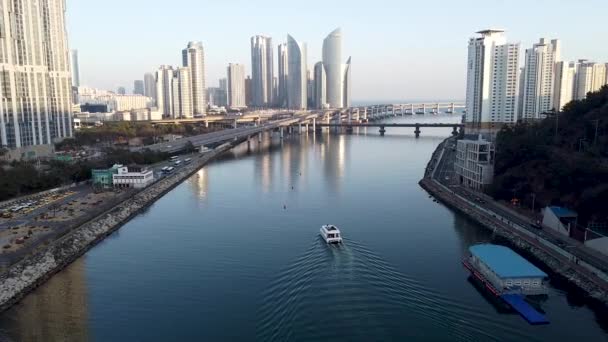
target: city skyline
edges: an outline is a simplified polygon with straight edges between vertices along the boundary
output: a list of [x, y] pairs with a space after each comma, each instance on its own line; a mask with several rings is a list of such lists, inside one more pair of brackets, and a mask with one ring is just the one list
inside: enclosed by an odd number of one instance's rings
[[[225, 72], [226, 63], [231, 61], [249, 65], [250, 57], [250, 39], [252, 35], [262, 34], [272, 37], [277, 45], [289, 33], [308, 45], [308, 62], [321, 60], [322, 39], [337, 26], [347, 33], [343, 49], [354, 57], [353, 79], [367, 82], [353, 82], [353, 101], [373, 99], [465, 99], [466, 47], [461, 42], [481, 27], [503, 27], [511, 38], [526, 48], [539, 41], [539, 37], [554, 37], [561, 40], [563, 48], [562, 60], [587, 59], [600, 62], [608, 59], [608, 46], [589, 42], [598, 41], [608, 33], [608, 29], [599, 24], [608, 5], [600, 1], [584, 1], [586, 5], [593, 5], [595, 10], [586, 14], [585, 20], [573, 17], [570, 9], [565, 6], [548, 6], [520, 1], [505, 3], [495, 1], [485, 6], [469, 6], [448, 2], [415, 4], [387, 1], [373, 8], [355, 4], [349, 4], [349, 18], [343, 16], [344, 2], [321, 5], [323, 13], [316, 12], [318, 1], [306, 4], [295, 4], [293, 11], [277, 1], [263, 1], [261, 6], [245, 3], [215, 3], [203, 6], [193, 1], [178, 0], [175, 6], [188, 6], [192, 11], [169, 17], [160, 6], [149, 6], [138, 0], [125, 3], [112, 0], [104, 3], [82, 3], [69, 1], [67, 10], [70, 48], [79, 50], [82, 85], [111, 89], [127, 84], [163, 64], [180, 65], [180, 61], [173, 51], [180, 50], [189, 40], [201, 40], [206, 49], [208, 87], [214, 87]], [[148, 35], [136, 39], [120, 38], [108, 33], [108, 28], [90, 26], [85, 18], [90, 11], [118, 18], [110, 32], [126, 32], [127, 18], [136, 12], [142, 17], [150, 18], [149, 22], [158, 22], [153, 19], [162, 17], [166, 25], [143, 24]], [[248, 28], [237, 25], [225, 25], [226, 17], [221, 13], [231, 13], [230, 21], [256, 17], [256, 26]], [[385, 17], [385, 26], [372, 30], [360, 24], [364, 18]], [[441, 82], [430, 82], [424, 70], [432, 67], [442, 77]], [[105, 44], [125, 50], [116, 55], [113, 48], [102, 51], [97, 46]], [[319, 18], [313, 26], [302, 24], [313, 14]], [[450, 22], [450, 30], [445, 30], [442, 25], [430, 25], [434, 22]], [[430, 14], [421, 16], [408, 16], [403, 14], [420, 11]], [[192, 20], [197, 23], [195, 30], [190, 27]], [[112, 9], [117, 6], [123, 9], [118, 13]], [[539, 17], [537, 13], [542, 10], [546, 15]], [[218, 34], [217, 27], [222, 27], [222, 34]], [[266, 14], [262, 9], [271, 8]]]

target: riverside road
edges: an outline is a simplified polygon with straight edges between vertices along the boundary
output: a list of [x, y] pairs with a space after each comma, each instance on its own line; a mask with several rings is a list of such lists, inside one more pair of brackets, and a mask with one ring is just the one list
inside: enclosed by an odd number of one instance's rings
[[569, 238], [561, 236], [551, 231], [547, 228], [540, 230], [532, 227], [533, 220], [512, 211], [512, 210], [484, 195], [475, 193], [458, 185], [454, 185], [454, 163], [456, 156], [455, 148], [456, 140], [452, 138], [445, 142], [443, 149], [443, 153], [433, 177], [437, 181], [445, 186], [450, 188], [454, 193], [475, 203], [477, 207], [485, 209], [485, 211], [494, 213], [494, 217], [500, 220], [510, 226], [517, 226], [526, 230], [548, 241], [579, 259], [583, 260], [592, 266], [603, 272], [608, 273], [608, 262], [606, 258], [591, 250], [579, 242]]

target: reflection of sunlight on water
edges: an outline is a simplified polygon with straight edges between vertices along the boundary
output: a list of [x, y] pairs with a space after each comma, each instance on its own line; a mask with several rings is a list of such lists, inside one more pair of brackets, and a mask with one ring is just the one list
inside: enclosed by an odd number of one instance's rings
[[202, 202], [207, 199], [208, 188], [209, 184], [208, 179], [208, 175], [206, 169], [202, 168], [196, 173], [194, 177], [190, 178], [191, 182], [192, 188], [197, 198]]
[[344, 135], [339, 135], [338, 148], [338, 175], [341, 179], [344, 175], [345, 165], [345, 158], [346, 160], [345, 152], [346, 148], [345, 146], [346, 144]]
[[262, 156], [261, 165], [261, 177], [262, 191], [266, 193], [270, 192], [271, 178], [271, 164], [270, 153], [267, 153]]

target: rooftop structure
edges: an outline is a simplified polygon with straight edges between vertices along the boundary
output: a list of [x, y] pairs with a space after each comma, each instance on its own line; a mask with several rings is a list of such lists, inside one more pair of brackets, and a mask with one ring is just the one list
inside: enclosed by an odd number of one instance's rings
[[472, 255], [476, 257], [491, 269], [499, 278], [543, 278], [548, 277], [546, 273], [542, 271], [509, 248], [503, 246], [486, 244], [471, 246], [469, 249]]

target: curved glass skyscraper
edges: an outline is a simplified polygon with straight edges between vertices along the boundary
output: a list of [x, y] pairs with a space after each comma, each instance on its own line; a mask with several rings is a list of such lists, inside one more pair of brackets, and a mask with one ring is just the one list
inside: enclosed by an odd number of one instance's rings
[[342, 63], [342, 33], [340, 27], [333, 31], [324, 39], [322, 55], [323, 55], [323, 64], [326, 76], [326, 101], [330, 108], [343, 108], [348, 106], [349, 81], [351, 77], [347, 74], [350, 72], [350, 57], [346, 65]]
[[307, 109], [307, 53], [306, 44], [297, 42], [294, 38], [289, 35], [287, 36], [288, 58], [288, 65], [287, 90], [288, 94], [287, 98], [288, 102], [288, 108], [293, 109]]
[[325, 69], [326, 79], [326, 100], [330, 107], [331, 108], [342, 108], [342, 84], [343, 80], [342, 73], [342, 64], [341, 60], [342, 52], [342, 34], [339, 28], [332, 32], [324, 39], [322, 53], [323, 61], [323, 65]]

